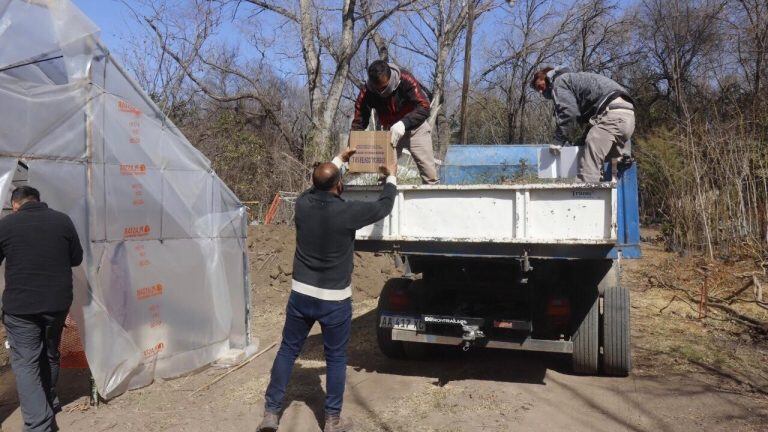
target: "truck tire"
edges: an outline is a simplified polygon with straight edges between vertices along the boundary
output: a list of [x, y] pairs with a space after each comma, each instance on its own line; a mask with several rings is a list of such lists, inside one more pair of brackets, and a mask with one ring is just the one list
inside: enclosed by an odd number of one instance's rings
[[574, 333], [572, 338], [573, 344], [573, 350], [572, 362], [574, 374], [594, 375], [598, 374], [599, 356], [599, 313], [598, 294], [596, 288], [579, 287], [577, 303], [580, 313], [576, 314], [577, 317], [583, 316]]
[[380, 350], [386, 357], [394, 359], [404, 359], [406, 356], [403, 346], [403, 341], [392, 341], [392, 329], [379, 327], [382, 311], [390, 310], [388, 300], [392, 291], [398, 289], [407, 289], [413, 281], [405, 278], [393, 278], [386, 282], [379, 297], [376, 312], [376, 319], [375, 323], [377, 342]]
[[603, 308], [604, 312], [603, 321], [603, 373], [610, 376], [627, 376], [631, 370], [630, 333], [630, 312], [629, 289], [624, 286], [615, 286], [605, 289]]

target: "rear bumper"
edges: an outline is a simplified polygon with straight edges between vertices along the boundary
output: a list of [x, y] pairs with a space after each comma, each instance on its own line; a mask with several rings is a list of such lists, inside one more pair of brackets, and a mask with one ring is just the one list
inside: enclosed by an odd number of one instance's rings
[[[560, 353], [564, 353], [568, 354], [573, 353], [573, 342], [569, 341], [561, 341], [538, 339], [527, 337], [518, 341], [506, 341], [483, 339], [472, 341], [471, 346], [500, 349]], [[392, 340], [407, 342], [448, 345], [459, 346], [466, 342], [462, 338], [457, 337], [420, 333], [408, 330], [392, 329]]]
[[640, 254], [639, 246], [634, 245], [598, 244], [575, 244], [557, 243], [535, 244], [513, 243], [425, 241], [402, 241], [357, 239], [355, 243], [355, 250], [366, 252], [396, 252], [409, 255], [425, 255], [440, 256], [505, 258], [526, 256], [532, 258], [571, 259], [617, 259], [621, 252], [622, 258], [638, 258]]

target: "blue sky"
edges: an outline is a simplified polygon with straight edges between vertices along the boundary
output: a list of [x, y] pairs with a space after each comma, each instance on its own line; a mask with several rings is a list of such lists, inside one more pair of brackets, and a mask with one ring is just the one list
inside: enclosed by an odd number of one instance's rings
[[[127, 45], [127, 39], [130, 35], [142, 32], [141, 26], [135, 19], [129, 9], [121, 0], [72, 0], [101, 30], [101, 37], [112, 53], [119, 58]], [[297, 72], [302, 72], [299, 58], [286, 58], [284, 53], [291, 50], [284, 45], [287, 41], [277, 42], [278, 46], [275, 50], [276, 61], [272, 65], [290, 75]], [[222, 29], [221, 36], [231, 41], [242, 39], [241, 35], [237, 29], [232, 26], [226, 26]], [[267, 24], [266, 27], [277, 22], [277, 18], [271, 13], [259, 15], [259, 21]], [[483, 37], [483, 24], [477, 29], [476, 42]], [[241, 45], [241, 49], [248, 50], [247, 45]], [[124, 0], [130, 4], [131, 0]], [[418, 61], [422, 59], [412, 59]]]
[[[141, 13], [141, 8], [130, 0], [123, 1], [119, 0], [70, 0], [77, 6], [100, 28], [101, 39], [115, 56], [122, 60], [121, 56], [129, 45], [128, 41], [132, 35], [143, 35], [146, 30], [137, 20], [129, 8], [125, 3], [129, 3]], [[244, 42], [245, 38], [236, 26], [225, 20], [217, 35], [217, 39], [227, 41], [230, 46], [237, 45], [241, 53], [247, 57], [254, 57], [260, 55], [251, 46]], [[279, 60], [272, 65], [277, 68], [287, 68], [287, 73], [294, 74], [303, 68], [293, 59], [287, 58], [281, 54], [286, 50], [284, 44], [291, 42], [281, 39], [271, 53]], [[278, 19], [274, 14], [261, 14], [258, 19], [259, 23], [268, 27], [276, 26]]]
[[101, 30], [101, 35], [102, 39], [111, 50], [119, 52], [124, 45], [121, 38], [132, 32], [138, 31], [138, 24], [132, 17], [129, 12], [127, 7], [121, 2], [113, 0], [72, 0]]
[[[101, 29], [101, 38], [110, 49], [110, 51], [119, 55], [127, 45], [126, 39], [133, 34], [141, 34], [145, 31], [125, 3], [134, 3], [130, 0], [121, 1], [117, 0], [70, 0], [77, 6]], [[235, 27], [224, 24], [219, 35], [226, 39], [234, 40], [240, 37], [239, 31]], [[141, 12], [140, 7], [131, 5]]]
[[[101, 37], [112, 53], [119, 58], [124, 53], [131, 35], [142, 34], [145, 30], [136, 20], [126, 5], [120, 0], [72, 0], [101, 30]], [[274, 38], [273, 45], [266, 49], [268, 61], [278, 74], [284, 75], [285, 78], [302, 79], [303, 67], [296, 35], [279, 28], [279, 20], [273, 13], [258, 14], [256, 25], [267, 33], [267, 38]], [[508, 11], [504, 8], [498, 8], [484, 17], [478, 24], [473, 45], [473, 70], [481, 66], [485, 52], [485, 47], [490, 46], [503, 34], [499, 32], [500, 21], [506, 20]], [[225, 23], [218, 34], [219, 38], [239, 45], [240, 51], [244, 58], [255, 58], [259, 56], [258, 52], [246, 43], [244, 35], [231, 23]], [[417, 68], [426, 82], [431, 67], [418, 57], [410, 59], [425, 66]], [[617, 0], [622, 9], [633, 1], [630, 0]], [[407, 57], [411, 54], [395, 49], [396, 55]], [[455, 74], [461, 71], [461, 59], [459, 59]], [[136, 3], [132, 0], [123, 0], [131, 5]]]

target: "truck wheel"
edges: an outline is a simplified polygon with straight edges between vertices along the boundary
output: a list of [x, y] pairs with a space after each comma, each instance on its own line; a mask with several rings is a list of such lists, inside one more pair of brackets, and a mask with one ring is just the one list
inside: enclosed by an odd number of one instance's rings
[[615, 286], [605, 289], [603, 307], [604, 311], [603, 322], [603, 371], [606, 375], [615, 376], [627, 376], [631, 370], [630, 333], [630, 312], [629, 289], [624, 286]]
[[589, 289], [586, 287], [579, 287], [577, 303], [580, 313], [575, 314], [576, 319], [583, 317], [577, 327], [572, 337], [573, 345], [573, 355], [572, 359], [573, 371], [578, 374], [591, 375], [598, 374], [599, 343], [598, 339], [599, 335], [599, 317], [598, 294], [596, 289]]
[[377, 342], [380, 350], [386, 357], [394, 359], [402, 359], [406, 357], [402, 341], [392, 341], [392, 329], [379, 327], [382, 312], [389, 310], [389, 302], [390, 294], [395, 290], [403, 290], [408, 288], [412, 282], [410, 279], [402, 278], [393, 278], [386, 282], [379, 297], [376, 313], [376, 320], [375, 324], [376, 328]]

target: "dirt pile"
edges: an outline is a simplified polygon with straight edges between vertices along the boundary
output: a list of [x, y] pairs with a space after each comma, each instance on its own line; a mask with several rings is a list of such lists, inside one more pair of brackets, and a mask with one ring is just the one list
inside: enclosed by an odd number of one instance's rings
[[[252, 305], [255, 310], [282, 310], [291, 287], [293, 259], [295, 247], [295, 229], [287, 225], [260, 225], [250, 227], [248, 241]], [[399, 275], [391, 255], [355, 252], [355, 268], [352, 279], [353, 291], [353, 300], [363, 300], [377, 297], [386, 281]]]

